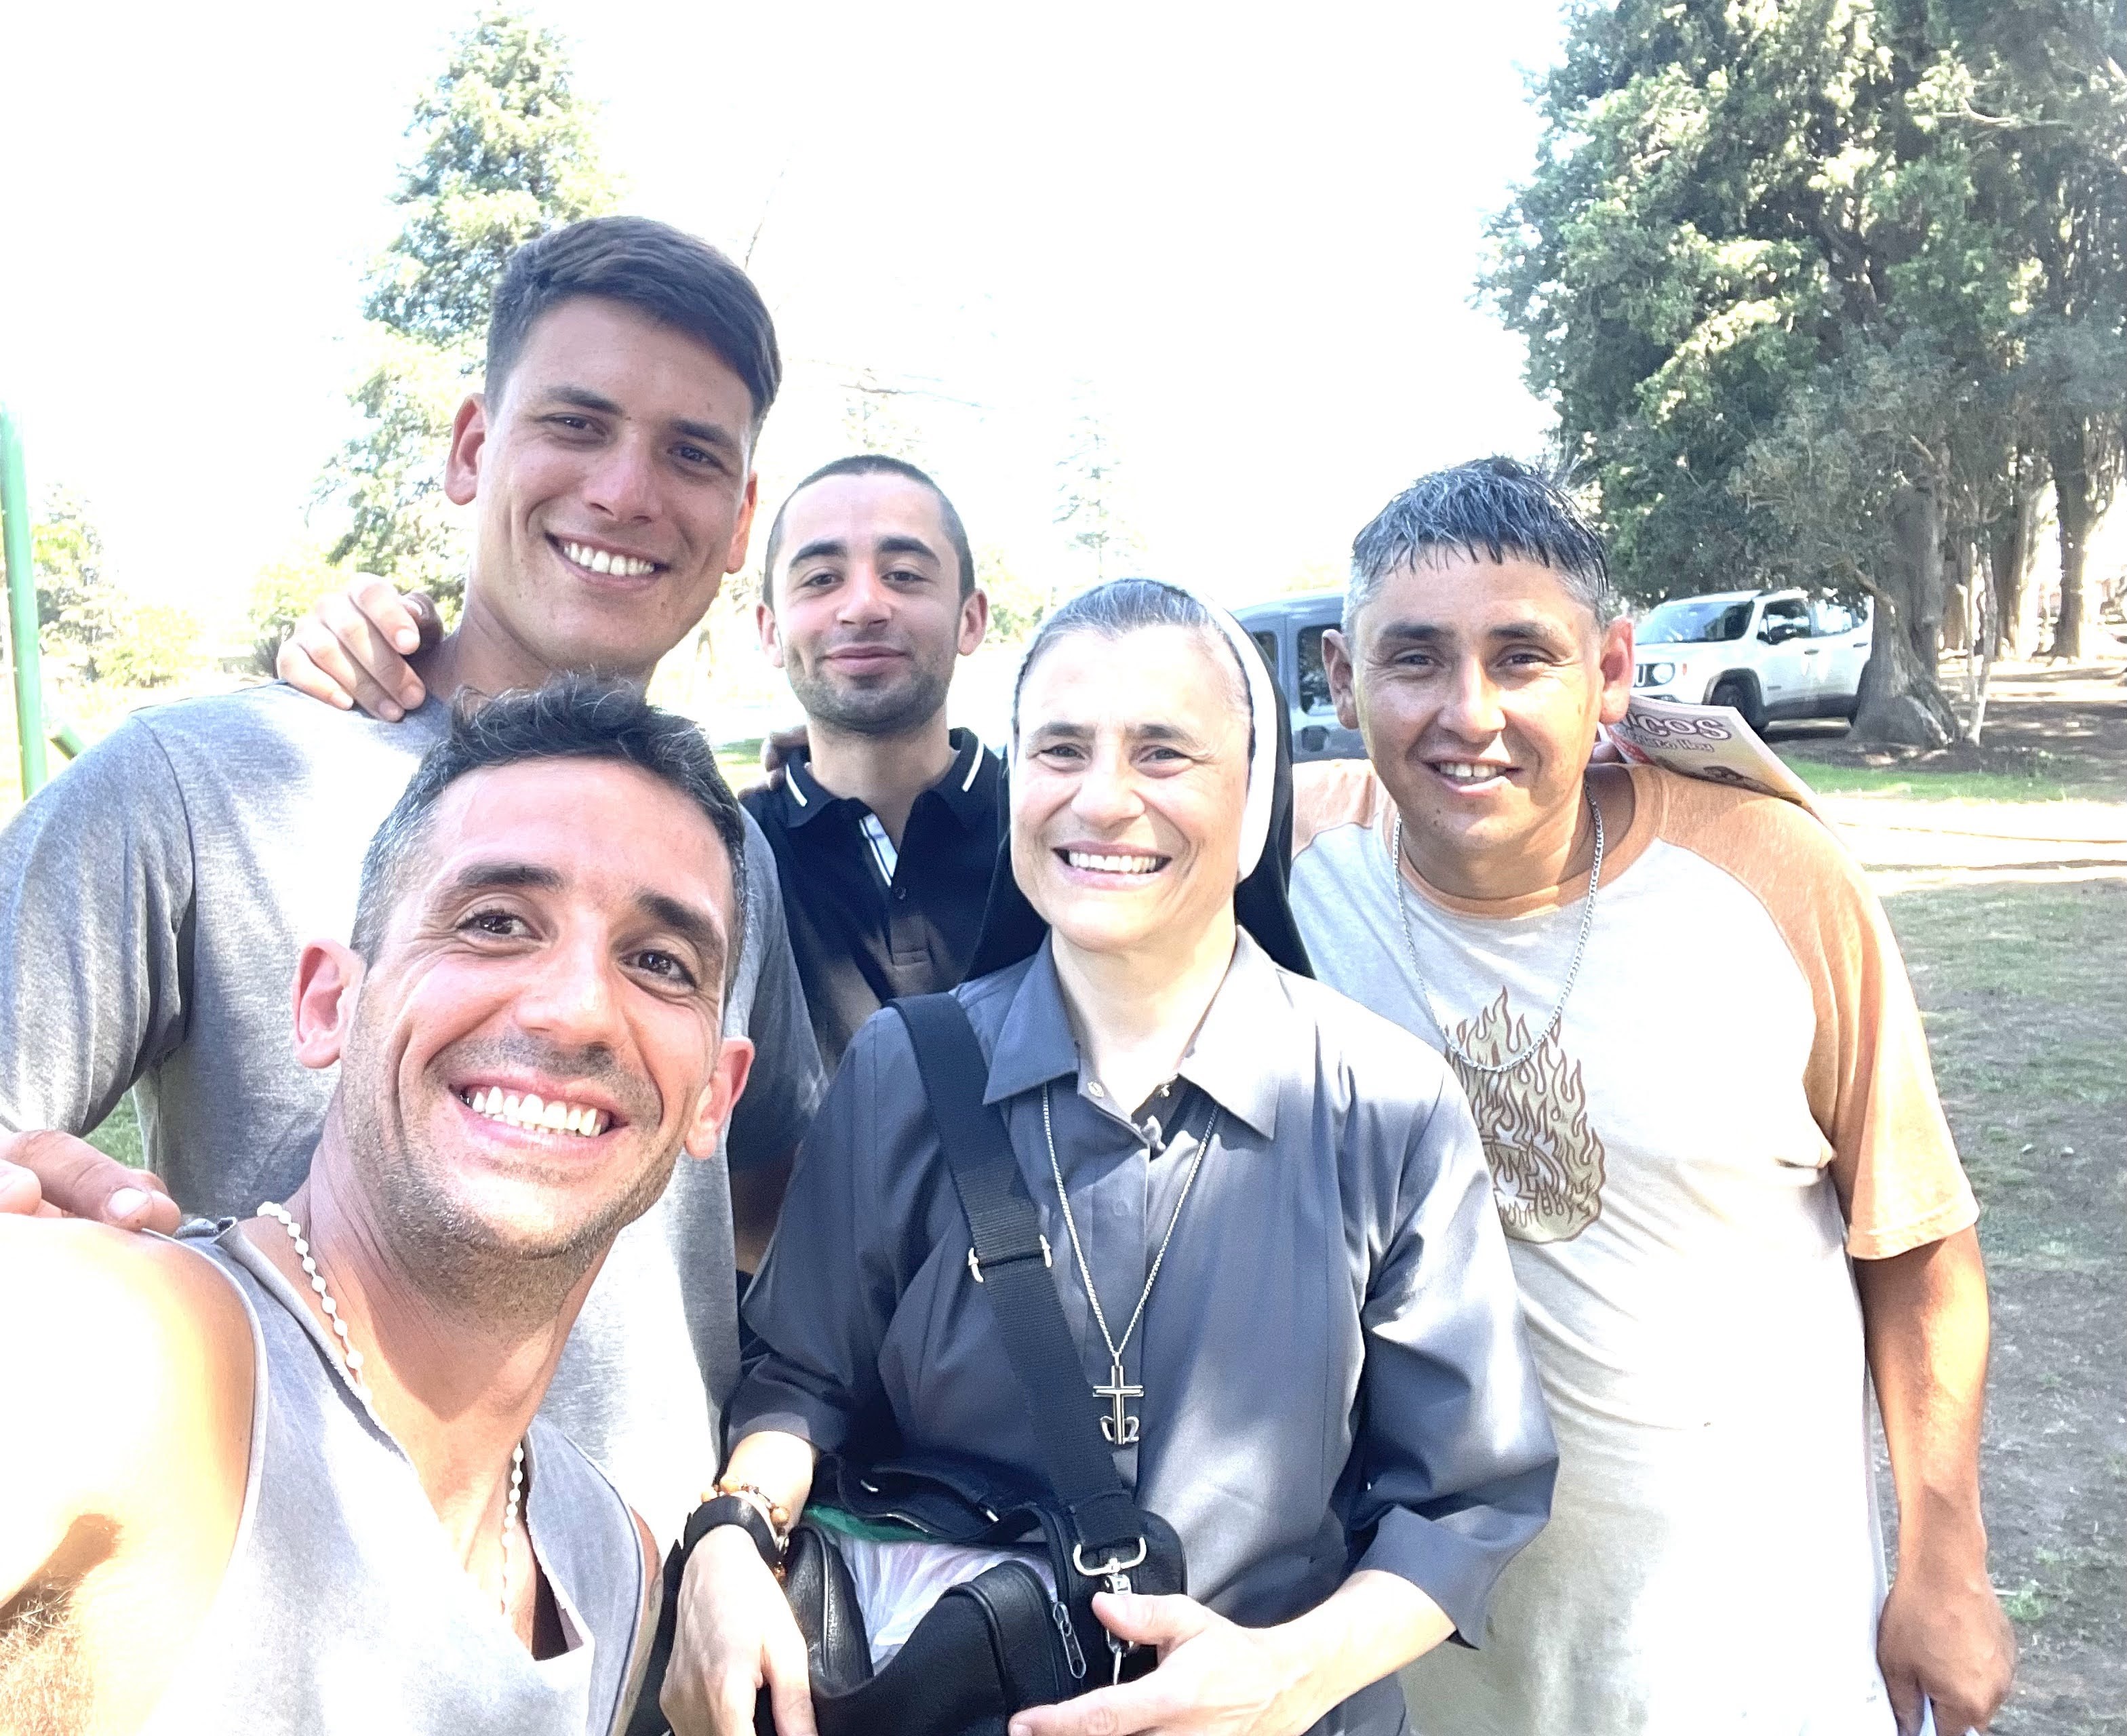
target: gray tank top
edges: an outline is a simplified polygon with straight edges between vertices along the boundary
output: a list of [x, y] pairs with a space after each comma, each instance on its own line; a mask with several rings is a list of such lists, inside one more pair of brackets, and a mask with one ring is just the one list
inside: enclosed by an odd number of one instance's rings
[[144, 1729], [143, 1736], [434, 1734], [438, 1736], [602, 1736], [618, 1729], [645, 1593], [643, 1556], [632, 1515], [610, 1484], [559, 1432], [536, 1420], [527, 1438], [525, 1525], [560, 1610], [568, 1648], [552, 1660], [535, 1661], [453, 1557], [410, 1460], [343, 1382], [334, 1350], [301, 1295], [231, 1226], [182, 1238], [228, 1274], [252, 1319], [257, 1376], [247, 1488], [234, 1549], [220, 1589], [188, 1653]]

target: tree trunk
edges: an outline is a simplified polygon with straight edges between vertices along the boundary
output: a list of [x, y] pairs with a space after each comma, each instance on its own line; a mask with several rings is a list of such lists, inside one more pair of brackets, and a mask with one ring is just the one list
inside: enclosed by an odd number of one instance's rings
[[1990, 529], [1988, 554], [1992, 592], [1992, 614], [1999, 632], [1994, 655], [2012, 658], [2023, 654], [2020, 625], [2025, 591], [2036, 551], [2040, 519], [2039, 508], [2047, 472], [2039, 453], [2020, 448], [2012, 456], [2007, 477], [2014, 506], [1998, 518]]
[[1873, 652], [1860, 682], [1856, 717], [1849, 738], [1855, 742], [1937, 748], [1948, 745], [1959, 734], [1958, 719], [1936, 682], [1944, 596], [1941, 509], [1939, 499], [1931, 490], [1915, 487], [1902, 491], [1893, 508], [1896, 553], [1873, 589], [1877, 603]]
[[2060, 545], [2060, 608], [2049, 657], [2074, 659], [2082, 657], [2085, 614], [2084, 576], [2089, 532], [2096, 513], [2093, 481], [2088, 472], [2082, 420], [2079, 417], [2057, 432], [2051, 448]]

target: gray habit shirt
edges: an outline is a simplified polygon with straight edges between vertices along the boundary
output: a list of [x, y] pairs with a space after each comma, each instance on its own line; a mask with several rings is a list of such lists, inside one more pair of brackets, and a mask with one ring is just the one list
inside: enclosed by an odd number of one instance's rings
[[[1218, 1126], [1125, 1362], [1130, 1384], [1141, 1386], [1142, 1444], [1116, 1454], [1123, 1477], [1183, 1539], [1191, 1594], [1243, 1625], [1274, 1624], [1313, 1607], [1360, 1567], [1397, 1572], [1428, 1592], [1467, 1636], [1479, 1636], [1494, 1579], [1546, 1519], [1556, 1459], [1478, 1138], [1463, 1096], [1439, 1056], [1409, 1034], [1322, 985], [1280, 970], [1246, 934], [1172, 1089], [1139, 1127], [1101, 1098], [1073, 1039], [1049, 951], [958, 989], [989, 1060], [985, 1098], [1003, 1109], [1019, 1164], [1057, 1257], [1054, 1274], [1087, 1376], [1085, 1427], [1094, 1427], [1110, 1366], [1059, 1207], [1042, 1127], [1043, 1089], [1049, 1089], [1058, 1157], [1104, 1309], [1118, 1334], [1136, 1301], [1214, 1108]], [[784, 1430], [834, 1451], [883, 1403], [907, 1449], [969, 1451], [1040, 1477], [1040, 1455], [988, 1304], [967, 1268], [970, 1239], [934, 1132], [905, 1027], [889, 1010], [861, 1027], [803, 1147], [779, 1225], [745, 1310], [768, 1348], [732, 1398], [732, 1435]], [[1394, 1732], [1405, 1728], [1401, 1696], [1391, 1678], [1357, 1694], [1318, 1727], [1324, 1732]]]
[[[285, 1199], [306, 1174], [337, 1073], [306, 1070], [292, 1053], [291, 981], [303, 942], [349, 934], [362, 852], [422, 757], [446, 732], [448, 708], [433, 700], [397, 726], [342, 713], [277, 684], [140, 711], [36, 795], [0, 836], [0, 1126], [92, 1129], [134, 1086], [149, 1160], [186, 1211], [208, 1217], [251, 1215], [263, 1199]], [[556, 1376], [544, 1412], [603, 1465], [663, 1539], [674, 1538], [717, 1461], [718, 1408], [737, 1376], [729, 1183], [722, 1153], [707, 1162], [682, 1158], [659, 1205], [622, 1234], [586, 1303]], [[757, 1058], [729, 1131], [732, 1163], [775, 1157], [800, 1139], [823, 1089], [817, 1051], [787, 940], [773, 853], [748, 818], [748, 903], [744, 945], [726, 1004], [726, 1032], [753, 1037]]]

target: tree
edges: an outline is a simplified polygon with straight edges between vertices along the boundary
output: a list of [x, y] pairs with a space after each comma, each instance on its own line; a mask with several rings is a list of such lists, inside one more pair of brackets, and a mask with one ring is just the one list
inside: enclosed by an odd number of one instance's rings
[[599, 168], [589, 108], [572, 91], [567, 51], [561, 37], [505, 9], [486, 11], [454, 45], [445, 72], [417, 103], [408, 134], [420, 147], [392, 200], [407, 212], [400, 230], [369, 277], [365, 306], [377, 351], [373, 367], [350, 396], [367, 425], [329, 462], [317, 493], [343, 501], [350, 520], [329, 558], [448, 599], [462, 591], [462, 543], [440, 494], [440, 467], [456, 406], [476, 378], [494, 285], [512, 250], [542, 231], [610, 208], [614, 192]]
[[1018, 646], [1029, 640], [1049, 610], [1051, 600], [1048, 586], [1025, 575], [999, 546], [987, 543], [974, 550], [978, 581], [989, 600], [988, 640], [1003, 646]]
[[[2073, 0], [1795, 0], [1783, 5], [1624, 0], [1581, 7], [1570, 21], [1566, 62], [1540, 88], [1547, 130], [1535, 176], [1494, 227], [1498, 259], [1481, 287], [1529, 344], [1529, 381], [1557, 405], [1565, 452], [1594, 482], [1622, 585], [1641, 600], [1731, 586], [1739, 577], [1870, 591], [1888, 628], [1856, 728], [1939, 744], [1955, 722], [1934, 680], [1946, 579], [1968, 586], [2002, 523], [2005, 565], [2031, 511], [2037, 453], [2069, 453], [2035, 408], [2058, 420], [2068, 397], [2042, 373], [2039, 236], [2074, 201], [2037, 187], [2002, 117], [1983, 107], [2004, 88], [2005, 42], [2055, 15], [2093, 12]], [[2083, 368], [2082, 441], [2099, 427], [2105, 370]], [[2117, 466], [2101, 438], [2085, 468]]]
[[1935, 0], [1934, 14], [1965, 68], [1969, 85], [1954, 120], [1978, 140], [1989, 166], [1982, 189], [2000, 221], [2019, 235], [2032, 273], [2031, 310], [2024, 325], [2029, 395], [2044, 410], [2034, 448], [2049, 466], [2055, 490], [2061, 558], [2062, 605], [2053, 654], [2079, 657], [2088, 613], [2084, 569], [2090, 534], [2118, 488], [2123, 466], [2122, 412], [2127, 412], [2127, 11], [2112, 0]]
[[69, 489], [56, 489], [48, 499], [44, 514], [32, 528], [32, 568], [36, 576], [40, 634], [48, 643], [68, 648], [88, 662], [116, 630], [120, 600], [106, 569], [102, 541], [84, 498]]
[[1054, 521], [1067, 529], [1068, 543], [1088, 559], [1094, 586], [1120, 575], [1119, 563], [1143, 548], [1142, 540], [1129, 523], [1121, 481], [1121, 464], [1103, 418], [1096, 410], [1082, 410], [1074, 427], [1070, 447], [1061, 462], [1059, 502]]

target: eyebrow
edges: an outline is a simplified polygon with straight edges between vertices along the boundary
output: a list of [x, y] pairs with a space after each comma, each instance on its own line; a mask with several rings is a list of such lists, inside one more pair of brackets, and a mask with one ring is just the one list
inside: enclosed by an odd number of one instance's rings
[[[623, 416], [628, 413], [616, 402], [585, 387], [564, 384], [547, 388], [544, 399], [609, 416]], [[730, 431], [714, 424], [680, 418], [671, 424], [675, 431], [693, 440], [737, 454], [743, 450], [742, 442]]]
[[[1126, 725], [1124, 734], [1133, 742], [1154, 742], [1179, 745], [1202, 752], [1206, 747], [1201, 738], [1179, 725], [1157, 721]], [[1092, 725], [1068, 721], [1055, 721], [1038, 725], [1031, 733], [1030, 739], [1035, 742], [1049, 741], [1082, 742], [1091, 740], [1097, 732]]]
[[[874, 553], [880, 554], [920, 555], [942, 567], [942, 558], [935, 549], [920, 538], [902, 534], [880, 538], [874, 545]], [[831, 557], [846, 558], [850, 546], [839, 538], [820, 538], [801, 545], [790, 557], [791, 565], [812, 558]]]
[[[1447, 628], [1421, 620], [1390, 622], [1379, 629], [1375, 639], [1403, 644], [1433, 645], [1457, 639], [1461, 636]], [[1494, 643], [1531, 639], [1556, 645], [1562, 637], [1554, 624], [1534, 619], [1504, 623], [1485, 628], [1482, 637]]]
[[505, 889], [561, 890], [564, 884], [563, 877], [552, 868], [514, 860], [476, 861], [460, 870], [440, 890], [439, 902], [448, 903], [477, 892]]

